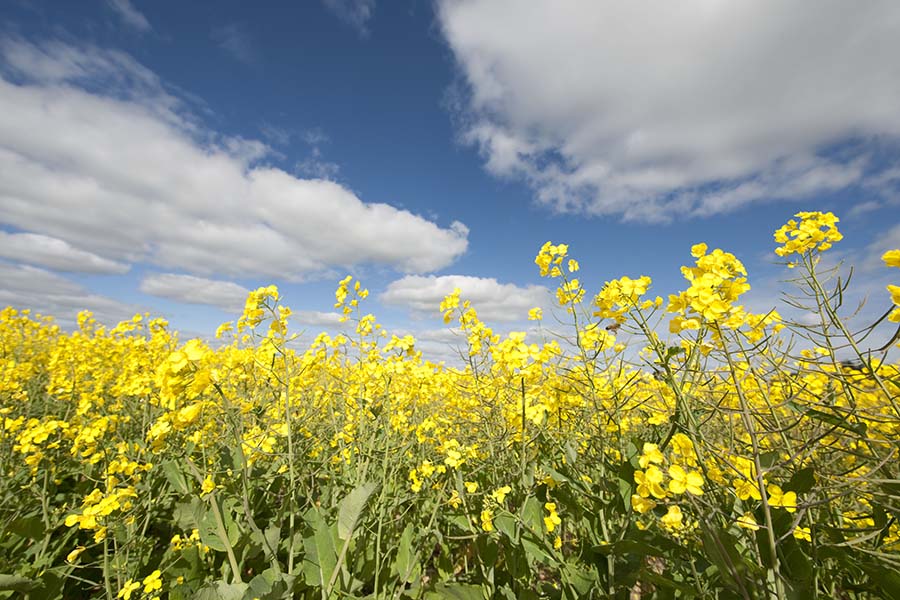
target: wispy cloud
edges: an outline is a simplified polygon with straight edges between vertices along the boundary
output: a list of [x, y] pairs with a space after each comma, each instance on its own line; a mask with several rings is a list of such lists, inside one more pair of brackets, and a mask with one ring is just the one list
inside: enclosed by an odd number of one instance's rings
[[107, 4], [113, 9], [125, 24], [143, 33], [148, 32], [152, 30], [152, 26], [144, 15], [133, 6], [130, 0], [107, 0]]
[[375, 5], [375, 0], [322, 0], [327, 9], [341, 20], [355, 29], [362, 36], [367, 36], [369, 32], [368, 24], [374, 13]]
[[235, 23], [212, 28], [210, 35], [213, 41], [217, 44], [224, 50], [242, 63], [249, 65], [255, 64], [258, 60], [258, 51], [250, 35], [243, 26]]

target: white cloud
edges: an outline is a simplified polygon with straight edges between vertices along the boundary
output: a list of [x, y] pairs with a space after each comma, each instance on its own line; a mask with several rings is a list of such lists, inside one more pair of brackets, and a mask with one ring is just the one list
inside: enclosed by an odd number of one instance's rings
[[225, 312], [240, 314], [250, 290], [232, 282], [204, 278], [187, 275], [165, 273], [149, 275], [141, 281], [139, 289], [143, 293], [185, 303], [213, 306], [220, 308]]
[[152, 28], [146, 17], [131, 4], [130, 0], [107, 0], [108, 5], [115, 11], [125, 24], [143, 33], [151, 30]]
[[342, 21], [354, 28], [363, 36], [368, 35], [368, 23], [374, 12], [375, 4], [375, 0], [323, 0], [325, 7]]
[[835, 0], [810, 0], [786, 4], [772, 0], [657, 2], [578, 1], [561, 3], [506, 0], [438, 0], [437, 11], [441, 27], [462, 71], [469, 96], [460, 120], [462, 141], [478, 146], [490, 171], [497, 176], [523, 178], [533, 186], [539, 201], [560, 210], [647, 220], [714, 214], [766, 199], [806, 197], [862, 183], [869, 163], [864, 144], [842, 150], [842, 156], [826, 152], [847, 141], [878, 137], [889, 144], [900, 136], [900, 115], [895, 106], [900, 93], [900, 64], [893, 57], [900, 55], [900, 3], [878, 0], [862, 5]]
[[[0, 79], [0, 224], [65, 241], [72, 246], [119, 263], [145, 263], [198, 276], [276, 278], [296, 281], [340, 266], [344, 270], [360, 264], [384, 265], [408, 273], [429, 272], [449, 265], [466, 250], [468, 229], [456, 221], [445, 229], [424, 218], [386, 204], [363, 201], [350, 190], [334, 182], [302, 179], [259, 163], [267, 148], [260, 142], [223, 137], [200, 126], [163, 88], [154, 75], [124, 55], [55, 44], [49, 49], [14, 40], [0, 45], [7, 69], [14, 69], [23, 82]], [[97, 71], [116, 83], [113, 96], [77, 87]], [[29, 76], [36, 66], [37, 79]]]
[[341, 315], [333, 312], [311, 311], [302, 310], [293, 312], [291, 316], [291, 321], [299, 324], [315, 326], [322, 326], [338, 328], [342, 328], [346, 325], [340, 321]]
[[47, 270], [25, 265], [16, 265], [0, 261], [0, 306], [11, 306], [21, 309], [29, 309], [40, 314], [53, 316], [64, 326], [68, 327], [75, 323], [77, 313], [83, 310], [90, 310], [100, 322], [110, 325], [130, 318], [138, 312], [144, 312], [140, 307], [129, 305], [101, 295], [91, 293], [82, 286]]
[[239, 61], [249, 65], [254, 64], [257, 60], [257, 51], [249, 33], [240, 25], [235, 23], [217, 27], [213, 27], [210, 34], [213, 41]]
[[438, 315], [440, 302], [456, 288], [460, 288], [462, 299], [470, 301], [478, 313], [479, 317], [487, 321], [513, 321], [527, 318], [528, 309], [538, 306], [546, 306], [550, 298], [547, 288], [535, 285], [523, 287], [512, 284], [499, 283], [496, 279], [458, 275], [438, 276], [418, 276], [412, 275], [392, 282], [380, 296], [381, 302], [390, 305], [405, 306], [420, 315]]
[[73, 247], [65, 241], [44, 235], [23, 233], [9, 233], [0, 231], [0, 257], [30, 264], [43, 266], [58, 271], [106, 274], [123, 274], [129, 270], [129, 265], [106, 259], [91, 253]]

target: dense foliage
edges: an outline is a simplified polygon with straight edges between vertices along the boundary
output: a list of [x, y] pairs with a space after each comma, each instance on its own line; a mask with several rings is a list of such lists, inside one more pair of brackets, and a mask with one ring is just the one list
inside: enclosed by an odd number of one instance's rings
[[[840, 309], [847, 283], [838, 270], [820, 272], [819, 256], [841, 237], [832, 214], [802, 213], [774, 235], [796, 278], [784, 301], [805, 318], [792, 322], [777, 313], [751, 314], [739, 304], [750, 283], [736, 256], [698, 244], [691, 249], [694, 265], [682, 268], [687, 287], [667, 300], [650, 296], [650, 277], [613, 279], [589, 297], [566, 245], [545, 244], [534, 262], [556, 289], [557, 314], [568, 330], [544, 326], [542, 310], [531, 310], [536, 332], [495, 335], [457, 291], [440, 304], [447, 323], [455, 322], [463, 351], [457, 368], [425, 362], [412, 337], [389, 336], [361, 306], [368, 292], [348, 277], [339, 283], [336, 306], [351, 324], [348, 335], [319, 335], [305, 345], [287, 329], [290, 314], [273, 286], [252, 292], [241, 318], [218, 329], [218, 348], [196, 339], [182, 342], [163, 320], [140, 315], [109, 330], [82, 312], [76, 331], [64, 332], [50, 319], [7, 308], [0, 315], [0, 589], [34, 598], [510, 598], [815, 598], [900, 597], [900, 407], [898, 366], [887, 359], [891, 348], [867, 351], [866, 337], [900, 322], [900, 288], [889, 286], [894, 306], [872, 327], [852, 332]], [[900, 267], [900, 250], [883, 255], [887, 266]]]

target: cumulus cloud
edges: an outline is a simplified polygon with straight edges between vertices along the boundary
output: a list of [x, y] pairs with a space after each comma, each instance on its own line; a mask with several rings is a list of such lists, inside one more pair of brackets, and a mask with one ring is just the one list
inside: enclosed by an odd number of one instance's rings
[[215, 280], [187, 275], [166, 273], [150, 275], [144, 278], [141, 282], [139, 288], [142, 293], [185, 303], [206, 305], [221, 308], [224, 312], [235, 313], [240, 313], [250, 290], [232, 282], [219, 280]]
[[462, 298], [470, 301], [480, 317], [488, 321], [512, 321], [525, 319], [529, 310], [534, 307], [547, 305], [550, 296], [546, 287], [535, 285], [521, 287], [514, 284], [500, 283], [495, 279], [458, 275], [436, 276], [421, 276], [411, 275], [392, 282], [380, 296], [381, 302], [388, 305], [405, 306], [420, 316], [431, 315], [438, 315], [440, 302], [456, 288], [460, 288]]
[[312, 311], [303, 310], [293, 312], [290, 319], [293, 322], [304, 325], [331, 327], [336, 328], [341, 328], [346, 325], [340, 321], [342, 315], [332, 312]]
[[152, 28], [146, 17], [131, 4], [130, 0], [107, 0], [107, 4], [113, 9], [125, 24], [143, 33], [150, 31]]
[[11, 306], [21, 309], [29, 309], [40, 314], [53, 316], [64, 326], [70, 326], [75, 323], [77, 313], [83, 310], [90, 310], [100, 322], [111, 325], [130, 318], [135, 314], [143, 311], [140, 307], [123, 303], [102, 295], [91, 293], [79, 284], [44, 269], [23, 265], [17, 265], [0, 261], [0, 306]]
[[864, 142], [874, 136], [896, 145], [900, 130], [896, 99], [900, 94], [900, 64], [893, 57], [900, 54], [900, 3], [878, 0], [861, 5], [834, 0], [810, 0], [785, 4], [775, 0], [724, 2], [624, 2], [589, 0], [561, 3], [506, 0], [438, 0], [437, 9], [441, 29], [458, 62], [467, 89], [459, 119], [462, 140], [479, 148], [489, 171], [498, 176], [524, 179], [533, 186], [537, 200], [558, 210], [645, 220], [716, 214], [765, 199], [805, 197], [839, 190], [877, 176]]
[[63, 240], [38, 234], [18, 233], [9, 233], [0, 231], [0, 257], [34, 265], [39, 265], [58, 271], [104, 274], [124, 274], [130, 269], [129, 265], [103, 258], [92, 253], [75, 248]]
[[[0, 209], [0, 224], [55, 239], [119, 264], [146, 263], [196, 276], [278, 278], [296, 281], [339, 267], [345, 270], [360, 264], [383, 265], [411, 274], [443, 269], [467, 249], [467, 227], [455, 221], [448, 228], [385, 203], [365, 202], [348, 189], [332, 181], [302, 179], [262, 163], [267, 147], [257, 141], [228, 138], [203, 128], [150, 72], [123, 54], [56, 44], [39, 47], [17, 39], [0, 44], [0, 74]], [[91, 87], [98, 71], [117, 85]]]

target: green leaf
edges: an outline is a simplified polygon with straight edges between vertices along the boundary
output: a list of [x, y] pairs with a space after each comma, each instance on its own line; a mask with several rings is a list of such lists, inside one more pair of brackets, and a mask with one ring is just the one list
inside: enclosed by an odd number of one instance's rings
[[25, 593], [42, 586], [42, 582], [40, 581], [16, 575], [4, 574], [0, 574], [0, 591], [13, 591]]
[[518, 542], [517, 522], [513, 515], [504, 512], [495, 516], [493, 523], [497, 530], [499, 531], [512, 541], [514, 544]]
[[807, 467], [796, 472], [784, 487], [785, 491], [792, 491], [798, 494], [802, 494], [810, 491], [815, 483], [816, 481], [814, 468], [810, 467]]
[[408, 524], [401, 534], [397, 552], [393, 565], [393, 571], [400, 579], [404, 583], [411, 581], [414, 567], [418, 566], [418, 557], [413, 548], [413, 528], [412, 524]]
[[175, 460], [171, 460], [162, 464], [162, 470], [165, 478], [172, 488], [183, 495], [187, 495], [191, 494], [191, 490], [183, 471]]
[[338, 520], [338, 535], [343, 540], [348, 540], [352, 535], [370, 497], [379, 487], [377, 483], [373, 482], [369, 482], [359, 486], [353, 490], [340, 502]]
[[465, 584], [453, 583], [455, 584], [438, 584], [434, 592], [428, 592], [425, 596], [427, 600], [483, 600], [484, 595], [480, 586]]
[[303, 538], [304, 553], [303, 568], [307, 583], [314, 586], [323, 586], [327, 585], [337, 564], [337, 555], [335, 539], [333, 528], [328, 525], [316, 510], [311, 510], [306, 514], [305, 519], [311, 530], [311, 534]]

